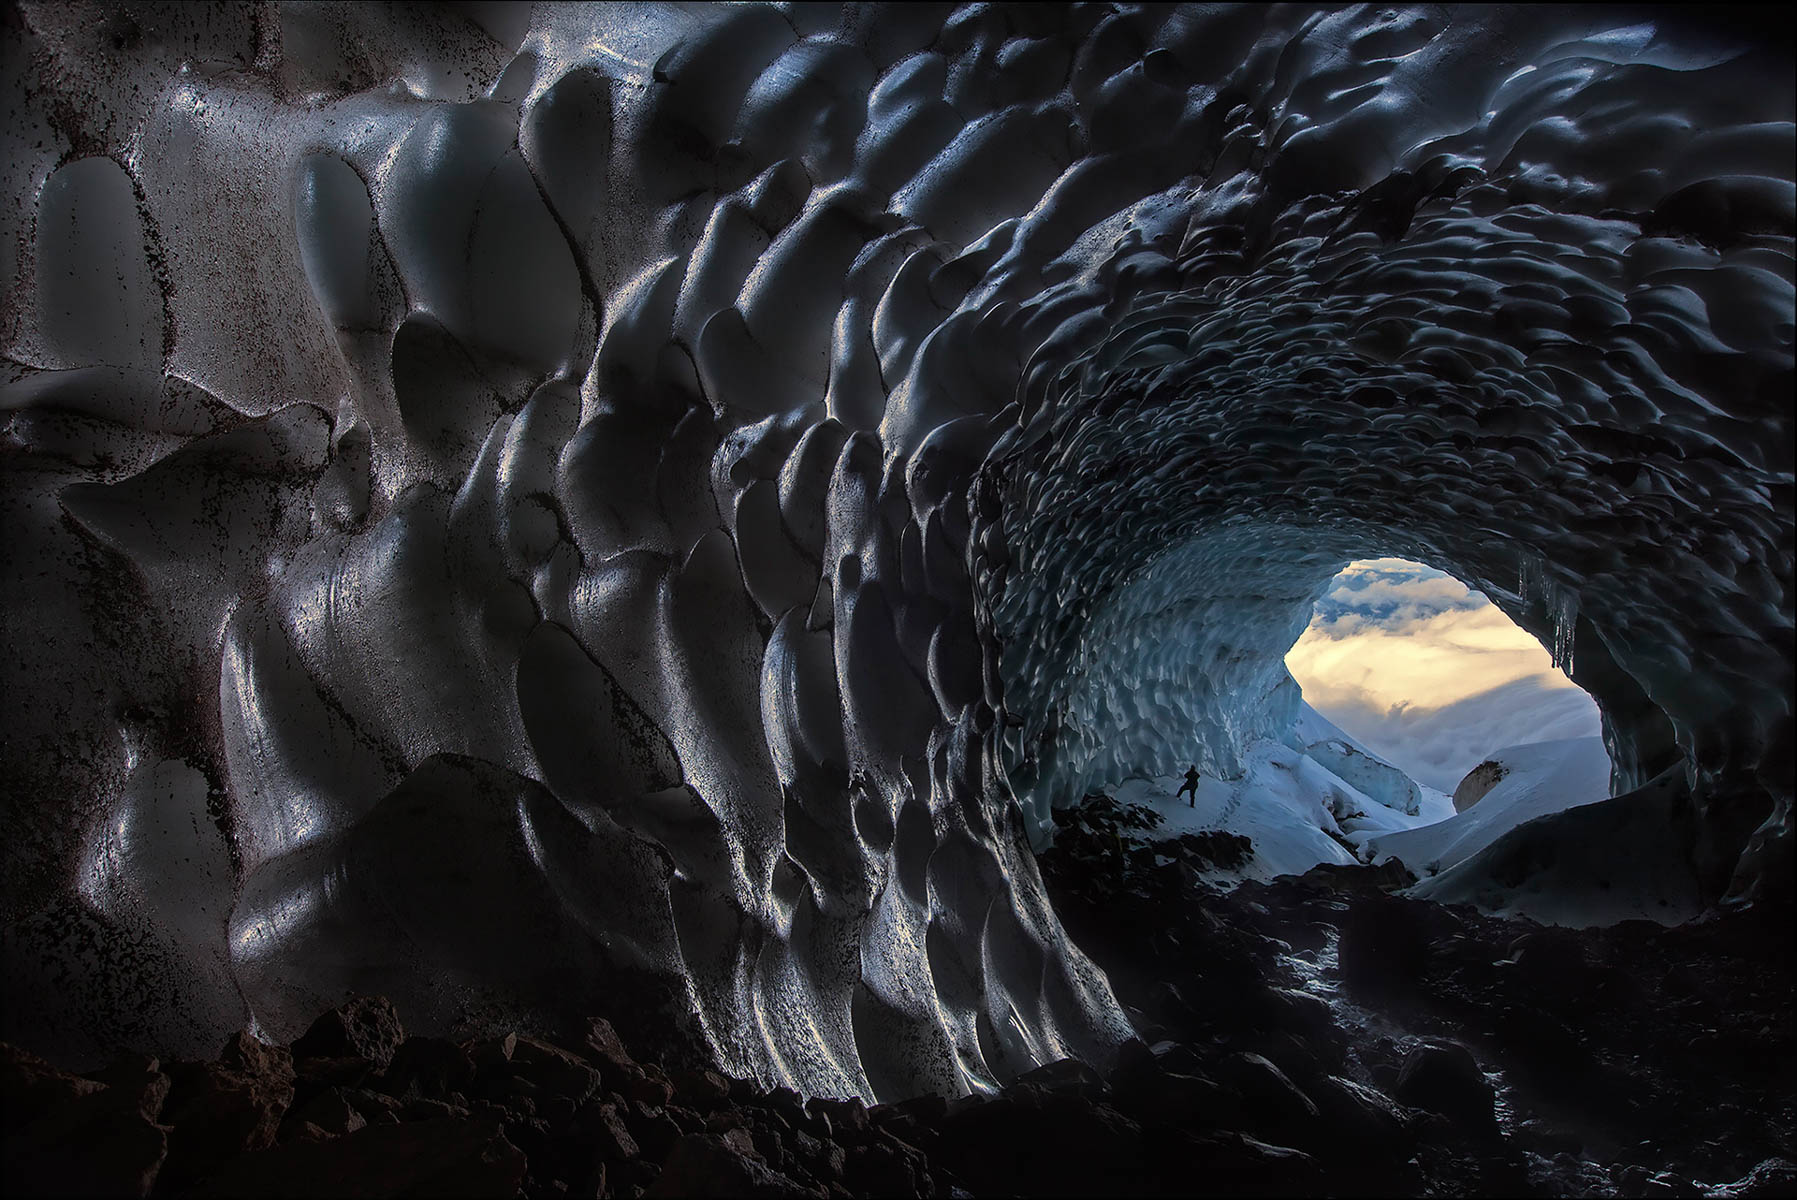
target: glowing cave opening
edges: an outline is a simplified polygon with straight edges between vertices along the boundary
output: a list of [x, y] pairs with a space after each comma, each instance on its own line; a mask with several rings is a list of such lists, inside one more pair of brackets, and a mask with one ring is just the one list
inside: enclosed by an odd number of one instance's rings
[[1436, 568], [1397, 557], [1352, 561], [1333, 578], [1315, 604], [1309, 624], [1284, 659], [1307, 704], [1346, 733], [1427, 788], [1453, 795], [1471, 771], [1505, 748], [1580, 739], [1579, 755], [1607, 778], [1611, 763], [1601, 741], [1601, 715], [1594, 699], [1571, 680], [1547, 649], [1481, 592]]
[[[1616, 794], [1602, 715], [1593, 697], [1573, 681], [1576, 606], [1523, 570], [1515, 593], [1468, 583], [1408, 557], [1357, 557], [1341, 540], [1289, 525], [1246, 523], [1208, 531], [1135, 570], [1093, 602], [1064, 655], [1048, 655], [1043, 614], [1066, 613], [1067, 607], [1012, 598], [1000, 615], [1018, 635], [1007, 646], [1008, 705], [1021, 719], [1005, 731], [1010, 779], [1025, 807], [1043, 817], [1103, 796], [1159, 814], [1150, 841], [1219, 833], [1246, 840], [1241, 853], [1220, 857], [1206, 873], [1217, 885], [1305, 873], [1318, 865], [1400, 863], [1420, 884], [1455, 902], [1507, 886], [1490, 878], [1494, 865], [1516, 852], [1514, 832], [1535, 819], [1598, 804]], [[1692, 905], [1680, 870], [1676, 897], [1651, 887], [1648, 902], [1598, 905], [1607, 918], [1688, 916]], [[1539, 604], [1549, 616], [1540, 638], [1514, 623], [1509, 612]], [[1543, 918], [1586, 924], [1596, 910], [1583, 901], [1565, 911], [1541, 909]], [[1088, 584], [1067, 594], [1102, 591]]]

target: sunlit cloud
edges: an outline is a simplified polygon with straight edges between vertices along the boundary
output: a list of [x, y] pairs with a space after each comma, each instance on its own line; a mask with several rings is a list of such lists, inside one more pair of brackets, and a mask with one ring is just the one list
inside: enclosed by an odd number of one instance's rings
[[1311, 707], [1425, 784], [1448, 792], [1485, 756], [1508, 745], [1598, 734], [1600, 726], [1595, 702], [1554, 667], [1546, 648], [1516, 626], [1484, 596], [1441, 572], [1399, 559], [1354, 562], [1333, 582], [1310, 625], [1285, 659]]

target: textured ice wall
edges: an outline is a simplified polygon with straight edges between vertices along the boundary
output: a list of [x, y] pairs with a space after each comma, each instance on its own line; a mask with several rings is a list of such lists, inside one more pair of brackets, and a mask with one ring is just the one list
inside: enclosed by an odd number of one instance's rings
[[5, 25], [4, 389], [6, 1037], [84, 1054], [111, 1040], [193, 1053], [247, 1019], [282, 1037], [349, 988], [393, 994], [412, 1025], [458, 1027], [585, 1004], [622, 966], [671, 977], [730, 1067], [819, 1092], [964, 1091], [1064, 1052], [1101, 1058], [1127, 1032], [1106, 984], [1060, 934], [1026, 847], [1054, 803], [1125, 769], [1236, 762], [1244, 739], [1289, 727], [1294, 694], [1279, 662], [1328, 577], [1347, 559], [1390, 553], [1451, 568], [1564, 653], [1600, 704], [1625, 787], [1680, 766], [1685, 837], [1714, 889], [1750, 893], [1790, 873], [1792, 88], [1787, 64], [1729, 34], [1620, 9], [655, 6], [24, 6]]
[[[1166, 551], [1118, 585], [1088, 591], [1084, 581], [1071, 584], [1066, 602], [1031, 589], [1004, 611], [1007, 629], [1041, 629], [1044, 612], [1089, 607], [1074, 650], [1044, 651], [1023, 637], [1007, 644], [1008, 704], [1015, 715], [1047, 713], [1007, 731], [1008, 772], [1040, 839], [1052, 831], [1051, 808], [1077, 804], [1086, 791], [1143, 775], [1179, 775], [1192, 763], [1207, 777], [1238, 778], [1243, 770], [1243, 751], [1258, 738], [1283, 739], [1291, 729], [1302, 697], [1283, 663], [1283, 653], [1300, 635], [1318, 595], [1338, 562], [1309, 530], [1254, 524], [1216, 527]], [[1100, 563], [1109, 556], [1105, 534], [1086, 543]]]

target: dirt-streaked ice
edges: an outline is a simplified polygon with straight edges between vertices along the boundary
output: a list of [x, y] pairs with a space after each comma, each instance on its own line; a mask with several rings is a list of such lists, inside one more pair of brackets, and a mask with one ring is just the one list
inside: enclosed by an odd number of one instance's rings
[[[661, 976], [729, 1071], [821, 1094], [962, 1094], [1070, 1054], [1103, 1064], [1131, 1031], [1102, 974], [1063, 936], [1031, 858], [1058, 805], [1125, 777], [1297, 767], [1298, 694], [1280, 660], [1343, 563], [1387, 553], [1453, 571], [1548, 646], [1600, 704], [1623, 798], [1524, 825], [1546, 840], [1487, 876], [1514, 891], [1585, 887], [1571, 857], [1537, 853], [1602, 821], [1695, 867], [1702, 901], [1788, 891], [1791, 872], [1793, 87], [1787, 59], [1693, 18], [1578, 6], [626, 5], [71, 6], [29, 1], [5, 21], [0, 226], [1, 455], [5, 977], [0, 1036], [62, 1061], [105, 1059], [116, 1045], [194, 1058], [243, 1025], [286, 1039], [349, 990], [390, 994], [410, 1029], [456, 1032], [586, 1009], [629, 968]], [[1309, 805], [1328, 781], [1304, 768], [1279, 803]], [[1327, 773], [1386, 807], [1341, 755]]]

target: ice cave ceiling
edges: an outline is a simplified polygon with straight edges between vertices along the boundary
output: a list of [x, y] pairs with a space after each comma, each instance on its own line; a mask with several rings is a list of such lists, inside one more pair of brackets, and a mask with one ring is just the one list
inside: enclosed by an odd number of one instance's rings
[[21, 5], [5, 10], [3, 284], [6, 1038], [75, 1054], [114, 1044], [207, 1050], [244, 1022], [285, 1038], [349, 989], [391, 994], [414, 1029], [553, 1008], [630, 969], [674, 979], [730, 1068], [821, 1093], [961, 1092], [1069, 1052], [1100, 1060], [1129, 1031], [1105, 980], [1061, 934], [1029, 854], [1056, 805], [1137, 769], [1232, 769], [1246, 740], [1290, 726], [1298, 695], [1281, 662], [1330, 576], [1351, 559], [1393, 554], [1452, 570], [1558, 652], [1603, 708], [1619, 797], [1578, 818], [1655, 827], [1719, 900], [1789, 894], [1792, 856], [1793, 86], [1788, 49], [1672, 8], [1062, 5]]

